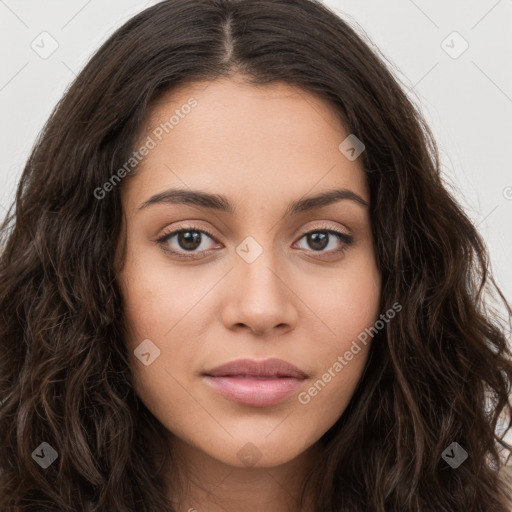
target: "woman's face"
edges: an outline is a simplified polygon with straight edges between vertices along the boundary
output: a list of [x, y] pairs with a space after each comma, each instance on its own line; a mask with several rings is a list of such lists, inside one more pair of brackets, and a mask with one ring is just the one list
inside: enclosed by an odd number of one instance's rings
[[[381, 281], [375, 258], [369, 212], [369, 193], [360, 158], [341, 144], [349, 135], [328, 103], [284, 83], [256, 87], [225, 79], [182, 86], [165, 95], [149, 110], [142, 137], [138, 175], [124, 181], [122, 196], [126, 225], [126, 261], [119, 274], [129, 335], [128, 344], [138, 396], [158, 420], [175, 436], [176, 443], [232, 466], [272, 467], [290, 461], [310, 448], [336, 422], [348, 404], [365, 365], [371, 338], [364, 345], [357, 337], [377, 320]], [[266, 367], [267, 374], [254, 375], [258, 368], [237, 367], [214, 377], [212, 369], [244, 358], [259, 362], [273, 358], [285, 361], [302, 371], [302, 378], [292, 377], [285, 367]], [[340, 189], [346, 190], [330, 201], [313, 199]]]

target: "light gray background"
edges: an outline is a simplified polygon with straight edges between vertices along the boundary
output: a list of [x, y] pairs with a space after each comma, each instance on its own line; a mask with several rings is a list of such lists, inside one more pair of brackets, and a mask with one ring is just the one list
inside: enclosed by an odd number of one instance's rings
[[[457, 197], [482, 234], [490, 252], [493, 272], [508, 301], [512, 300], [512, 175], [511, 167], [512, 123], [512, 0], [391, 0], [325, 0], [326, 4], [333, 8], [383, 53], [415, 104], [419, 105], [437, 138], [446, 179], [455, 189]], [[158, 2], [153, 0], [0, 0], [0, 148], [0, 217], [5, 216], [5, 210], [14, 197], [14, 191], [25, 161], [40, 129], [67, 87], [92, 54], [111, 33], [137, 12]], [[59, 46], [48, 58], [42, 58], [30, 45], [49, 50], [52, 41], [40, 33], [47, 31]], [[459, 56], [465, 40], [470, 46]]]

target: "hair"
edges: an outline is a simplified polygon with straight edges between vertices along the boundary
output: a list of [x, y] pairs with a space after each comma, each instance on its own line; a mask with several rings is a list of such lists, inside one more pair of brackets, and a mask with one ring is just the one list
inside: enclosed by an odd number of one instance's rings
[[[148, 109], [159, 96], [177, 85], [240, 76], [251, 86], [283, 82], [328, 101], [350, 132], [366, 145], [361, 157], [370, 191], [370, 214], [376, 257], [382, 277], [381, 310], [398, 302], [403, 308], [373, 339], [365, 369], [345, 412], [322, 437], [323, 459], [307, 475], [303, 488], [315, 488], [315, 512], [458, 511], [462, 510], [504, 512], [511, 507], [510, 488], [501, 471], [511, 447], [497, 431], [502, 413], [510, 417], [512, 364], [506, 334], [512, 310], [492, 277], [486, 247], [475, 227], [455, 200], [441, 174], [438, 148], [425, 121], [384, 62], [384, 57], [338, 15], [317, 0], [166, 0], [137, 14], [116, 31], [93, 56], [58, 103], [36, 141], [24, 169], [13, 202], [1, 227], [0, 304], [0, 468], [0, 509], [5, 512], [76, 511], [78, 502], [92, 511], [174, 511], [164, 486], [163, 468], [173, 467], [167, 431], [136, 396], [128, 360], [122, 296], [116, 278], [115, 254], [122, 232], [121, 187], [114, 186], [99, 200], [97, 192], [133, 154]], [[55, 462], [43, 470], [32, 455], [44, 441], [59, 453]], [[455, 470], [441, 456], [454, 441], [468, 453], [467, 459]], [[495, 304], [505, 307], [508, 325]]]

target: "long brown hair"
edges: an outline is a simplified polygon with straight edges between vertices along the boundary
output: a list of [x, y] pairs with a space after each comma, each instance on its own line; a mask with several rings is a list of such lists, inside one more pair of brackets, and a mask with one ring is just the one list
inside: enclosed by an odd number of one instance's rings
[[[79, 74], [48, 120], [25, 166], [12, 207], [1, 228], [0, 305], [0, 510], [7, 512], [84, 510], [150, 512], [172, 511], [161, 472], [171, 465], [165, 429], [135, 395], [124, 339], [123, 301], [116, 279], [114, 260], [122, 219], [119, 185], [99, 190], [131, 157], [145, 112], [159, 94], [178, 84], [240, 74], [253, 85], [282, 81], [329, 101], [349, 131], [366, 144], [362, 160], [370, 189], [372, 226], [378, 263], [382, 276], [382, 312], [398, 301], [403, 310], [375, 335], [365, 370], [345, 412], [321, 440], [325, 456], [306, 481], [317, 487], [316, 512], [481, 511], [506, 512], [511, 506], [510, 491], [499, 472], [511, 447], [494, 431], [501, 414], [510, 414], [512, 363], [506, 335], [512, 311], [489, 272], [488, 254], [479, 233], [443, 183], [436, 143], [426, 123], [374, 48], [341, 18], [317, 0], [166, 0], [136, 15], [108, 39]], [[456, 442], [468, 457], [455, 469], [442, 454]], [[44, 454], [58, 457], [44, 469], [36, 458]], [[493, 296], [508, 312], [505, 320], [491, 301]]]

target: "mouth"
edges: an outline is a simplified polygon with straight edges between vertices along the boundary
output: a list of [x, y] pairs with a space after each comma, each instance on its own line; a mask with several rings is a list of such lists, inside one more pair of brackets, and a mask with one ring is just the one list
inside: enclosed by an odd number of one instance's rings
[[215, 391], [227, 399], [241, 404], [256, 407], [263, 407], [278, 404], [296, 392], [301, 387], [308, 376], [305, 372], [291, 364], [279, 359], [271, 359], [259, 362], [247, 359], [242, 359], [228, 363], [204, 372], [202, 375], [206, 383]]

